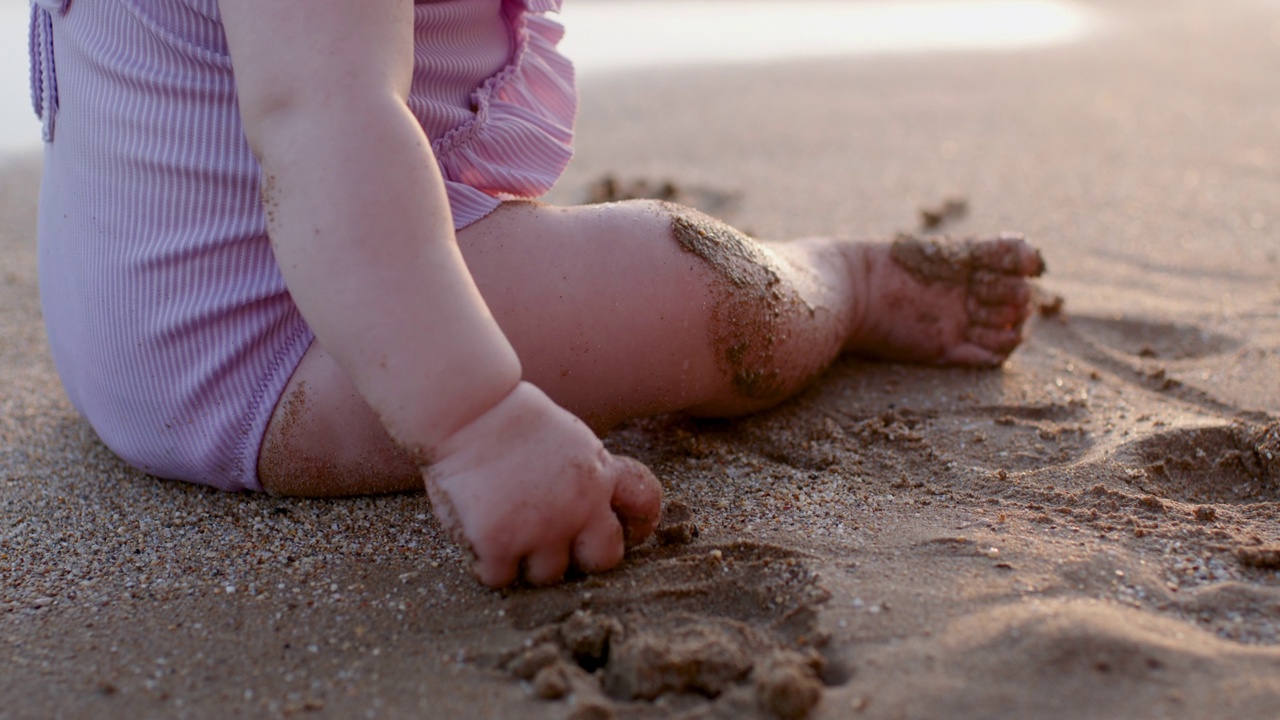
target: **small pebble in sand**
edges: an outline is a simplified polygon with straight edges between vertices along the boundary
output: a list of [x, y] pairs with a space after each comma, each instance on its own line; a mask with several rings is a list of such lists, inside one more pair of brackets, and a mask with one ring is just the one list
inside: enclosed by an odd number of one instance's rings
[[1274, 546], [1248, 547], [1241, 547], [1236, 550], [1236, 556], [1241, 565], [1254, 568], [1275, 570], [1280, 568], [1280, 546]]
[[524, 680], [531, 680], [543, 669], [558, 662], [562, 657], [559, 648], [550, 643], [541, 643], [519, 654], [508, 663], [507, 669], [515, 676]]
[[920, 229], [925, 230], [933, 230], [950, 221], [960, 219], [967, 215], [969, 208], [967, 199], [959, 196], [955, 196], [947, 198], [938, 205], [919, 209]]
[[621, 181], [611, 174], [606, 174], [593, 183], [588, 189], [586, 200], [587, 204], [606, 203], [637, 199], [654, 199], [675, 201], [681, 197], [683, 191], [671, 180], [651, 181], [643, 179]]
[[693, 509], [686, 504], [678, 500], [672, 500], [664, 507], [660, 526], [655, 533], [655, 539], [660, 546], [691, 544], [699, 536], [699, 528], [693, 520]]
[[696, 693], [711, 697], [717, 696], [751, 672], [753, 663], [743, 629], [734, 625], [716, 626], [693, 624], [663, 631], [643, 631], [633, 634], [616, 647], [611, 648], [604, 684], [609, 695], [620, 698], [652, 700], [665, 693]]
[[617, 714], [610, 705], [601, 700], [593, 699], [581, 703], [575, 706], [566, 717], [566, 720], [615, 720]]
[[1063, 313], [1065, 306], [1065, 300], [1063, 296], [1053, 293], [1046, 292], [1038, 288], [1034, 288], [1032, 303], [1038, 313], [1041, 317], [1050, 318], [1057, 317]]
[[621, 624], [612, 617], [596, 615], [582, 611], [575, 611], [560, 627], [559, 631], [561, 643], [579, 665], [589, 670], [593, 670], [603, 665], [607, 657], [610, 643], [621, 639], [624, 633]]
[[564, 661], [559, 661], [544, 667], [537, 672], [532, 681], [533, 691], [536, 696], [542, 699], [551, 700], [559, 699], [568, 694], [571, 688], [569, 669]]
[[757, 698], [761, 707], [781, 720], [801, 720], [808, 718], [821, 699], [823, 686], [811, 662], [803, 655], [790, 651], [778, 651], [771, 654], [756, 665], [753, 674]]

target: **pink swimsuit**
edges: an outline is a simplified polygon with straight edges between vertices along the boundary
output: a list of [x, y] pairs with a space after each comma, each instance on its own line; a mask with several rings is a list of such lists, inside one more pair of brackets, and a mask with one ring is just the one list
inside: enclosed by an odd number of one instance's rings
[[[259, 167], [247, 144], [238, 114], [234, 79], [215, 0], [34, 0], [31, 30], [33, 103], [44, 124], [45, 160], [39, 219], [41, 303], [54, 360], [72, 402], [118, 455], [148, 473], [233, 490], [260, 489], [256, 471], [259, 448], [274, 406], [313, 337], [291, 300], [270, 250], [259, 195]], [[541, 12], [559, 10], [559, 0], [419, 0], [415, 6], [415, 64], [410, 106], [432, 142], [447, 188], [456, 228], [489, 214], [506, 197], [536, 197], [549, 189], [569, 160], [576, 101], [571, 64], [554, 50], [562, 29]]]

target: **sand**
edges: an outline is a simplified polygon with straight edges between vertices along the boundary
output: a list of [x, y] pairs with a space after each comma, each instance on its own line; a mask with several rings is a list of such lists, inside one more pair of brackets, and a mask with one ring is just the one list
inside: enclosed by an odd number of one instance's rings
[[1104, 30], [1081, 44], [1012, 54], [886, 57], [721, 70], [689, 70], [585, 84], [578, 158], [551, 198], [572, 203], [599, 193], [606, 177], [696, 205], [762, 237], [831, 232], [887, 236], [919, 229], [921, 214], [960, 196], [968, 212], [949, 214], [937, 229], [958, 234], [1021, 230], [1041, 246], [1047, 264], [1045, 313], [1033, 320], [1027, 343], [997, 372], [842, 361], [804, 394], [774, 411], [738, 421], [643, 420], [611, 434], [608, 446], [647, 461], [664, 481], [669, 507], [661, 538], [634, 550], [620, 570], [546, 589], [487, 592], [472, 581], [420, 494], [317, 502], [223, 493], [148, 478], [114, 459], [67, 403], [47, 355], [35, 285], [35, 161], [11, 160], [0, 177], [0, 717], [679, 718], [1271, 718], [1280, 714], [1280, 431], [1280, 166], [1279, 7], [1260, 0], [1098, 0]]

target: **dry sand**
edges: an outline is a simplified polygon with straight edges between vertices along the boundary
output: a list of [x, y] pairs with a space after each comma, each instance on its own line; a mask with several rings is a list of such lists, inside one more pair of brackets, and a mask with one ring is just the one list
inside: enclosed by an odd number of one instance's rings
[[1107, 30], [1079, 45], [1012, 54], [882, 58], [721, 71], [689, 71], [585, 85], [579, 157], [553, 198], [578, 202], [607, 174], [646, 180], [766, 237], [825, 232], [880, 235], [915, 227], [920, 210], [962, 194], [969, 213], [943, 226], [956, 234], [1019, 228], [1041, 244], [1051, 271], [1042, 286], [1066, 301], [1060, 312], [1034, 321], [1029, 341], [998, 373], [842, 362], [808, 393], [773, 412], [730, 423], [661, 418], [626, 426], [607, 442], [650, 463], [664, 480], [671, 511], [660, 542], [639, 548], [618, 571], [548, 589], [490, 593], [475, 585], [419, 495], [308, 502], [221, 493], [150, 479], [117, 462], [67, 404], [47, 356], [36, 297], [33, 229], [36, 163], [14, 160], [0, 174], [0, 611], [0, 717], [452, 717], [1264, 718], [1280, 716], [1280, 455], [1280, 280], [1280, 6], [1263, 0], [1098, 2]]

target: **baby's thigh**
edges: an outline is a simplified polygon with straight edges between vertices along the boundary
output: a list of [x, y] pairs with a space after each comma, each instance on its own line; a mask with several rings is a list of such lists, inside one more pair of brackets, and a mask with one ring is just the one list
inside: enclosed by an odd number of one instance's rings
[[422, 489], [422, 478], [414, 463], [395, 444], [372, 409], [368, 406], [337, 362], [317, 342], [313, 342], [292, 376], [274, 411], [263, 442], [258, 463], [259, 479], [264, 489], [272, 494], [309, 497], [377, 494]]

